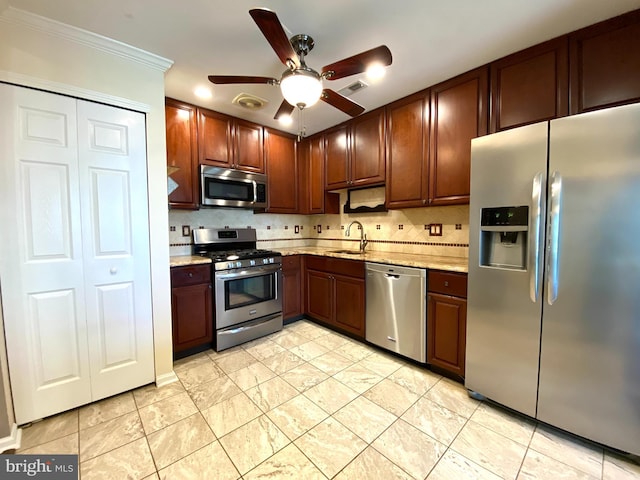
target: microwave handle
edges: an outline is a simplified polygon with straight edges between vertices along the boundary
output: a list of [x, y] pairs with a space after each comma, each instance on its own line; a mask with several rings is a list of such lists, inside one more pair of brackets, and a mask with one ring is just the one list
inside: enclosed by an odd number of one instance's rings
[[256, 204], [258, 200], [257, 195], [257, 183], [256, 181], [252, 181], [253, 189], [253, 204]]

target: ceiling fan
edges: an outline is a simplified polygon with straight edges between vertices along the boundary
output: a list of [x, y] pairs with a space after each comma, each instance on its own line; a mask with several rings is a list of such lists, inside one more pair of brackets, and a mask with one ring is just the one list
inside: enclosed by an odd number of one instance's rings
[[272, 77], [250, 76], [212, 75], [207, 77], [213, 84], [259, 84], [280, 85], [284, 99], [274, 118], [278, 119], [282, 116], [291, 114], [296, 107], [302, 110], [313, 105], [320, 99], [348, 115], [354, 117], [364, 112], [365, 108], [333, 90], [322, 87], [322, 79], [335, 80], [363, 72], [371, 65], [387, 66], [392, 63], [392, 56], [388, 47], [383, 45], [325, 66], [320, 73], [306, 65], [305, 57], [314, 48], [314, 40], [306, 34], [299, 34], [288, 39], [283, 27], [274, 11], [259, 8], [249, 10], [251, 16], [281, 61], [287, 68], [279, 80]]

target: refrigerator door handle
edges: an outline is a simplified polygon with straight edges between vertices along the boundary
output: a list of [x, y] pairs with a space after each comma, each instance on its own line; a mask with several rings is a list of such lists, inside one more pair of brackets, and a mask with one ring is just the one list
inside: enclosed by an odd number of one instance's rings
[[547, 281], [547, 303], [551, 306], [557, 300], [558, 294], [558, 281], [559, 274], [558, 270], [559, 252], [559, 235], [561, 208], [562, 182], [562, 178], [559, 172], [555, 171], [551, 177], [549, 219], [549, 237], [548, 252]]
[[529, 254], [529, 267], [530, 271], [529, 288], [530, 298], [533, 303], [538, 302], [540, 280], [539, 275], [539, 260], [541, 236], [542, 196], [543, 174], [540, 172], [534, 176], [532, 190], [530, 210], [530, 218], [531, 232]]

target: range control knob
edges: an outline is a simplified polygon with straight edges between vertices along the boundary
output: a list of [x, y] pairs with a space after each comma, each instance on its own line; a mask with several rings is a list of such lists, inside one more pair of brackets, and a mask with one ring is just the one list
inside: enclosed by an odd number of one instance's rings
[[240, 268], [242, 266], [242, 262], [238, 261], [235, 264], [237, 268]]
[[268, 259], [267, 258], [263, 258], [262, 261], [263, 264], [267, 264], [268, 263]]
[[231, 269], [234, 268], [234, 264], [233, 262], [229, 262], [227, 265], [227, 268]]
[[273, 264], [274, 262], [274, 258], [270, 258], [268, 259], [269, 263]]
[[255, 266], [256, 263], [255, 260], [250, 260], [249, 262], [250, 266]]

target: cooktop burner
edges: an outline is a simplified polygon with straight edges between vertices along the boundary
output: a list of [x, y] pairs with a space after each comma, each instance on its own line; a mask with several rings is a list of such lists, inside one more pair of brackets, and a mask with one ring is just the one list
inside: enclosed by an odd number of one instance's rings
[[238, 250], [229, 250], [209, 252], [202, 254], [210, 258], [215, 262], [224, 261], [230, 261], [261, 258], [279, 255], [279, 252], [269, 251], [271, 250], [255, 249], [242, 249]]
[[193, 249], [194, 254], [208, 257], [212, 259], [215, 271], [263, 266], [271, 264], [281, 264], [281, 256], [279, 252], [256, 248], [256, 231], [252, 229], [198, 229], [193, 231], [193, 238], [194, 242]]

